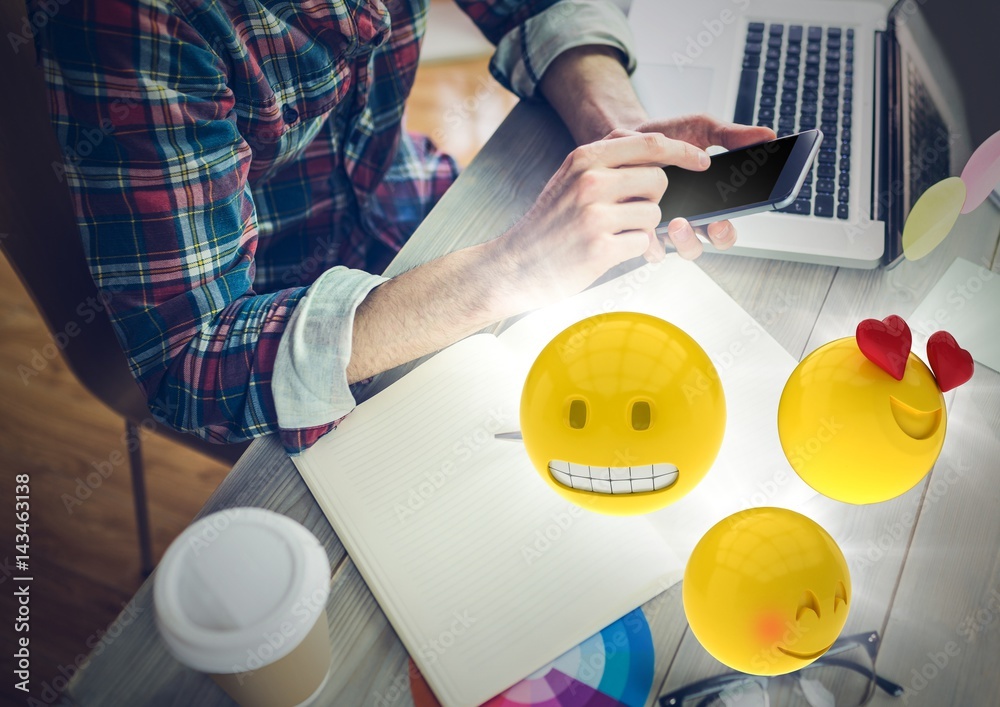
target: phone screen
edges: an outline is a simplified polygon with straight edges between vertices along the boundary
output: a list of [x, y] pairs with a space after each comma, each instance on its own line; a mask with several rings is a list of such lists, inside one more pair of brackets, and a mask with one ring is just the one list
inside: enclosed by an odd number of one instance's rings
[[676, 217], [689, 218], [767, 202], [800, 136], [794, 135], [753, 146], [713, 155], [709, 169], [701, 172], [689, 171], [672, 165], [664, 168], [668, 178], [668, 187], [660, 203], [664, 223]]

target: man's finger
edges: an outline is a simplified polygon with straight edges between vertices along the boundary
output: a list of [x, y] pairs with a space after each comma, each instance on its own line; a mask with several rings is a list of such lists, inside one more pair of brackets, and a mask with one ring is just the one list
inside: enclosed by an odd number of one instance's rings
[[661, 221], [661, 211], [657, 203], [649, 201], [633, 201], [614, 205], [614, 217], [613, 221], [615, 232], [622, 232], [638, 230], [645, 232], [654, 231]]
[[772, 129], [761, 126], [749, 126], [732, 123], [723, 123], [716, 121], [712, 121], [710, 136], [710, 144], [719, 145], [730, 150], [776, 139], [776, 135]]
[[675, 218], [668, 225], [668, 236], [675, 248], [678, 254], [685, 259], [692, 260], [698, 257], [702, 253], [703, 248], [694, 231], [690, 224], [686, 219], [680, 218]]
[[638, 199], [648, 200], [658, 203], [666, 190], [668, 182], [665, 172], [661, 167], [632, 167], [609, 170], [610, 177], [606, 180], [605, 196], [609, 200], [620, 202]]
[[716, 145], [731, 149], [742, 147], [757, 143], [775, 139], [776, 135], [771, 129], [758, 126], [749, 126], [728, 122], [722, 122], [709, 114], [691, 114], [665, 120], [649, 121], [641, 126], [642, 132], [659, 132], [679, 140], [686, 141], [699, 148], [703, 149]]
[[602, 141], [586, 146], [585, 153], [601, 166], [616, 168], [621, 167], [656, 165], [674, 165], [694, 171], [702, 171], [710, 165], [710, 158], [704, 151], [688, 143], [669, 138], [659, 133], [644, 133], [640, 135], [626, 136], [613, 140]]
[[647, 234], [649, 237], [649, 247], [643, 255], [647, 262], [654, 263], [662, 261], [666, 255], [665, 249], [663, 244], [656, 235], [653, 230]]
[[715, 145], [724, 147], [730, 150], [775, 139], [777, 135], [769, 128], [758, 126], [750, 126], [729, 122], [720, 121], [713, 116], [706, 114], [696, 114], [683, 117], [685, 130], [691, 142], [700, 147], [705, 148]]
[[730, 221], [725, 220], [718, 222], [714, 222], [708, 225], [707, 232], [708, 238], [716, 249], [721, 250], [726, 250], [734, 245], [736, 238], [736, 232], [735, 228]]
[[614, 234], [611, 238], [610, 244], [613, 250], [613, 256], [616, 262], [620, 263], [642, 255], [649, 250], [649, 233], [644, 230], [632, 230]]
[[621, 128], [617, 128], [602, 139], [603, 140], [609, 140], [623, 137], [641, 135], [639, 131]]

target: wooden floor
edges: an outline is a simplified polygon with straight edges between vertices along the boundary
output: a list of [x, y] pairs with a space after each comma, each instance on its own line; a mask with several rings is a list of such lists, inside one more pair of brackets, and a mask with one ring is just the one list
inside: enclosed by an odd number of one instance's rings
[[[29, 364], [34, 352], [53, 340], [8, 262], [0, 255], [0, 466], [5, 481], [0, 489], [0, 508], [13, 510], [14, 475], [30, 474], [31, 494], [30, 549], [31, 601], [31, 695], [48, 703], [44, 683], [58, 690], [72, 672], [141, 583], [129, 473], [126, 464], [119, 467], [81, 503], [66, 503], [89, 473], [116, 451], [124, 452], [122, 420], [93, 398], [76, 381], [59, 358], [26, 383], [18, 375], [18, 365]], [[486, 59], [421, 66], [406, 116], [409, 129], [431, 135], [440, 146], [466, 165], [516, 102], [488, 76]], [[229, 469], [175, 443], [150, 435], [143, 440], [155, 555], [159, 558], [173, 538], [187, 525]], [[6, 636], [16, 613], [11, 577], [15, 575], [11, 511], [4, 510], [4, 547], [0, 549], [0, 617]], [[13, 688], [9, 666], [13, 642], [3, 641], [1, 703], [25, 704], [26, 696]]]

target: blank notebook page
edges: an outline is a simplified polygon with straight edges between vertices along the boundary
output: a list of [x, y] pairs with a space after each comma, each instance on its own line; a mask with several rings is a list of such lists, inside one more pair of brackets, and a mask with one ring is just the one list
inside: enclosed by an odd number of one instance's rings
[[521, 380], [509, 371], [509, 352], [491, 335], [476, 335], [446, 350], [359, 407], [335, 431], [294, 461], [386, 614], [440, 700], [446, 705], [479, 705], [670, 586], [680, 577], [681, 563], [645, 518], [613, 518], [582, 511], [553, 493], [530, 464], [522, 444], [493, 440], [494, 432], [516, 429]]

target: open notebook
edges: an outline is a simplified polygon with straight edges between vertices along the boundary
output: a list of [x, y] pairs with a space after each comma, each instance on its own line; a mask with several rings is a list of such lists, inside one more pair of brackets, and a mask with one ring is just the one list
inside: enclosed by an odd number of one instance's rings
[[[754, 505], [798, 506], [814, 493], [792, 473], [781, 451], [775, 426], [778, 396], [796, 361], [696, 266], [674, 255], [524, 318], [498, 336], [480, 333], [451, 346], [360, 406], [333, 432], [293, 460], [415, 662], [443, 705], [476, 705], [504, 690], [679, 580], [692, 547], [708, 528], [729, 513]], [[721, 376], [727, 398], [728, 426], [719, 458], [702, 483], [683, 500], [647, 517], [610, 518], [581, 510], [552, 493], [532, 467], [521, 443], [494, 440], [494, 433], [518, 429], [518, 405], [523, 380], [538, 351], [559, 331], [586, 316], [612, 310], [640, 311], [659, 316], [689, 332], [711, 356]]]

